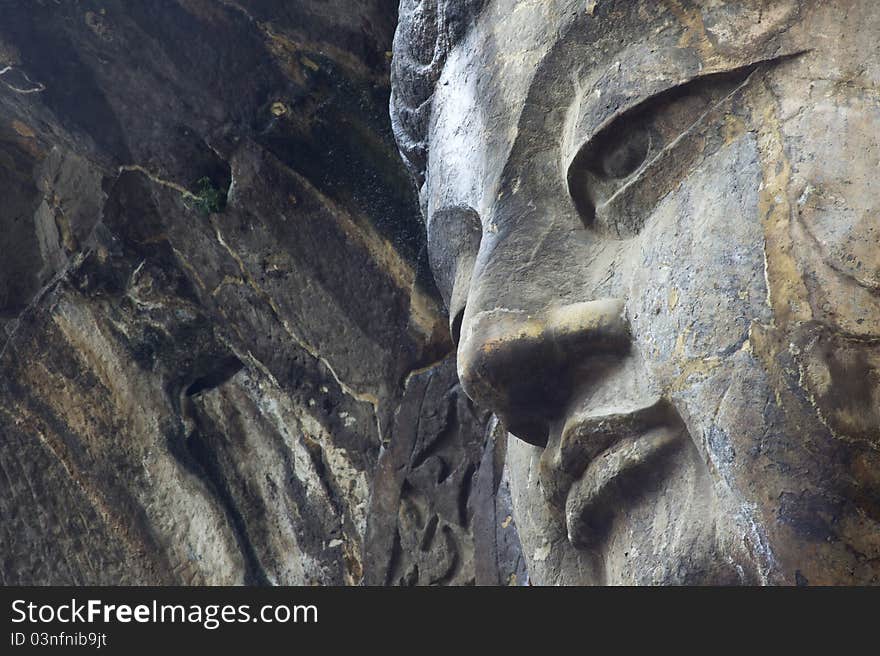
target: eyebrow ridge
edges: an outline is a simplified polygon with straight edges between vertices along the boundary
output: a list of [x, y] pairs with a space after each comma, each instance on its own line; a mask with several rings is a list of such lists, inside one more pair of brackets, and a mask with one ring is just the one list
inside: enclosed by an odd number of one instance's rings
[[[630, 178], [597, 208], [606, 206], [614, 201], [634, 184], [641, 181], [643, 172], [647, 170], [664, 155], [672, 150], [683, 140], [690, 135], [703, 124], [708, 116], [745, 87], [759, 70], [767, 70], [767, 67], [761, 66], [762, 62], [750, 65], [753, 69], [740, 84], [705, 110], [695, 121], [682, 131], [671, 141], [660, 150], [648, 161], [644, 162]], [[695, 77], [685, 85], [691, 84], [709, 75]], [[645, 99], [642, 104], [661, 94], [655, 94], [655, 96]], [[637, 109], [637, 104], [631, 111]], [[735, 69], [729, 73], [735, 73]]]

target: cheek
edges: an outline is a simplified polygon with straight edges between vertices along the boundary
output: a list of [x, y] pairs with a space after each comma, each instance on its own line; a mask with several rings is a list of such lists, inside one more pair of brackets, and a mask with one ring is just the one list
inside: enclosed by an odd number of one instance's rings
[[877, 295], [880, 290], [880, 185], [880, 108], [856, 98], [836, 99], [832, 97], [807, 112], [803, 112], [785, 124], [786, 138], [792, 144], [793, 197], [797, 198], [793, 230], [794, 252], [803, 275], [813, 319], [860, 337], [880, 337], [880, 303]]
[[630, 258], [631, 278], [628, 291], [628, 310], [636, 343], [653, 369], [658, 382], [666, 388], [686, 385], [690, 375], [713, 370], [744, 346], [752, 320], [768, 322], [769, 312], [764, 274], [763, 231], [759, 216], [761, 169], [754, 137], [746, 132], [712, 155], [659, 204], [639, 238], [632, 244]]
[[839, 84], [827, 87], [819, 82], [809, 111], [797, 113], [783, 125], [786, 140], [791, 144], [792, 196], [796, 200], [792, 233], [794, 254], [803, 279], [810, 310], [810, 324], [791, 337], [802, 382], [828, 427], [851, 442], [868, 441], [874, 449], [880, 441], [880, 253], [880, 108], [873, 99], [864, 99], [858, 89]]
[[[640, 351], [648, 371], [680, 413], [697, 448], [710, 464], [713, 475], [727, 481], [727, 487], [736, 487], [737, 472], [749, 468], [749, 460], [767, 427], [766, 407], [773, 396], [766, 373], [753, 354], [750, 332], [753, 323], [770, 324], [772, 319], [765, 274], [765, 227], [762, 221], [762, 167], [755, 136], [745, 132], [711, 155], [660, 203], [637, 242], [632, 245], [628, 307], [636, 348]], [[726, 507], [723, 513], [744, 521], [743, 527], [754, 526], [746, 506]], [[758, 545], [759, 535], [747, 539]]]

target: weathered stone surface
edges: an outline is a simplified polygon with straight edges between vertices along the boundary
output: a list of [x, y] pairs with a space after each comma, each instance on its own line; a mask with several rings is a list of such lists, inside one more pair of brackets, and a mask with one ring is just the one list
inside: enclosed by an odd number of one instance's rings
[[[484, 448], [487, 418], [473, 413], [455, 378], [446, 314], [425, 267], [417, 202], [391, 136], [387, 113], [389, 52], [396, 14], [394, 2], [177, 1], [6, 2], [0, 24], [0, 178], [5, 194], [0, 214], [0, 513], [3, 584], [275, 584], [439, 583], [475, 581], [473, 512], [466, 510]], [[389, 453], [415, 439], [423, 442], [403, 459], [406, 484], [389, 516], [370, 515], [374, 477]], [[393, 567], [365, 557], [368, 537], [430, 547], [414, 577], [407, 561]], [[441, 522], [433, 543], [421, 523], [407, 524], [411, 504]], [[515, 567], [516, 553], [498, 560], [509, 572], [480, 575], [487, 581], [505, 579]], [[425, 377], [438, 382], [417, 394], [406, 385]], [[421, 403], [433, 412], [462, 411], [420, 422]], [[494, 522], [497, 512], [479, 511], [478, 521]], [[419, 467], [428, 458], [444, 471]]]
[[432, 268], [451, 315], [461, 385], [476, 405], [501, 417], [511, 434], [507, 461], [516, 519], [534, 583], [741, 583], [880, 584], [880, 342], [878, 173], [880, 164], [880, 10], [874, 1], [831, 3], [809, 0], [594, 0], [457, 2], [404, 0], [395, 45], [392, 115], [401, 150], [420, 188]]
[[453, 357], [441, 365], [415, 374], [409, 379], [393, 429], [391, 445], [380, 458], [374, 483], [367, 540], [368, 585], [487, 585], [514, 584], [527, 580], [512, 517], [509, 495], [503, 476], [505, 434], [460, 391]]

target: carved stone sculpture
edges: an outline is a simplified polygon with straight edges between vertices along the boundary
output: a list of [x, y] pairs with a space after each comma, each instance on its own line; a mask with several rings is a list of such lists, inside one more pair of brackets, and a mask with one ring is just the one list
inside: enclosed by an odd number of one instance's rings
[[419, 187], [433, 271], [449, 310], [463, 389], [479, 407], [493, 411], [510, 430], [507, 461], [516, 519], [532, 582], [543, 584], [665, 584], [670, 583], [867, 584], [880, 582], [880, 174], [880, 9], [875, 2], [635, 0], [403, 0], [392, 69], [392, 120], [399, 147]]
[[501, 462], [493, 445], [506, 445], [506, 433], [486, 430], [487, 411], [476, 412], [459, 388], [442, 304], [427, 273], [417, 204], [388, 126], [389, 62], [397, 0], [169, 0], [160, 2], [15, 0], [0, 5], [0, 585], [482, 584], [525, 580]]

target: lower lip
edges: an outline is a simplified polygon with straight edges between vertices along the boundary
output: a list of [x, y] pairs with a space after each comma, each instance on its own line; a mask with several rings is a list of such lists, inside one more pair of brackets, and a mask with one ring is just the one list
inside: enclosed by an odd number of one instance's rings
[[[567, 496], [565, 507], [565, 514], [569, 541], [577, 548], [589, 548], [595, 546], [605, 535], [616, 508], [638, 494], [648, 482], [650, 470], [665, 456], [671, 454], [681, 442], [681, 433], [666, 427], [658, 427], [639, 436], [623, 439], [602, 453], [591, 462], [584, 473], [572, 486]], [[632, 485], [627, 485], [625, 491], [617, 483], [624, 475]]]

